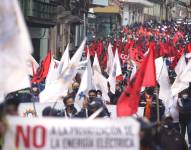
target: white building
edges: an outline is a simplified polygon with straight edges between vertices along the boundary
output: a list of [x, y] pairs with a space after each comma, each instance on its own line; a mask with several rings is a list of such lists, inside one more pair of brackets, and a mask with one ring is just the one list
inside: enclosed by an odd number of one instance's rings
[[146, 8], [153, 7], [153, 3], [150, 2], [146, 0], [119, 0], [122, 4], [123, 9], [122, 10], [122, 25], [124, 26], [128, 24], [132, 24], [136, 22], [143, 22], [144, 20], [144, 8]]

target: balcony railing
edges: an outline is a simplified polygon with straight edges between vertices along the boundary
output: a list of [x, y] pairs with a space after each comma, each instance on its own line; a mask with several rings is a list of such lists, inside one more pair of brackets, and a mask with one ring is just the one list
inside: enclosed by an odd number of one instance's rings
[[22, 10], [27, 22], [38, 22], [38, 24], [52, 24], [56, 21], [57, 9], [57, 5], [56, 5], [52, 3], [45, 2], [45, 0], [18, 0], [20, 1], [20, 5], [22, 9]]

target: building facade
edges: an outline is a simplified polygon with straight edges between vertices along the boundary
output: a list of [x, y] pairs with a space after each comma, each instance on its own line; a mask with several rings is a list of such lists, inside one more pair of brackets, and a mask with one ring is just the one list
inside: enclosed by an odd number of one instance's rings
[[173, 19], [179, 19], [190, 18], [191, 16], [191, 10], [190, 8], [191, 4], [190, 0], [166, 0], [166, 6], [167, 12], [167, 16], [166, 16], [168, 20]]
[[136, 22], [143, 22], [144, 20], [144, 8], [145, 8], [149, 7], [148, 8], [153, 6], [153, 4], [146, 0], [120, 0], [120, 1], [122, 5], [122, 24], [123, 26], [132, 24]]
[[76, 46], [78, 46], [84, 36], [84, 28], [83, 19], [84, 15], [88, 10], [89, 0], [77, 0], [79, 1], [71, 0], [19, 0], [21, 8], [23, 12], [30, 34], [34, 49], [33, 55], [35, 59], [39, 62], [44, 58], [48, 50], [52, 51], [55, 58], [60, 58], [63, 51], [69, 42], [72, 50], [74, 50]]
[[88, 28], [87, 35], [89, 40], [91, 41], [94, 37], [99, 38], [104, 38], [111, 34], [115, 31], [116, 31], [119, 26], [120, 28], [121, 23], [120, 8], [116, 5], [108, 5], [110, 6], [102, 7], [96, 7], [92, 9], [93, 17], [90, 13], [88, 20]]

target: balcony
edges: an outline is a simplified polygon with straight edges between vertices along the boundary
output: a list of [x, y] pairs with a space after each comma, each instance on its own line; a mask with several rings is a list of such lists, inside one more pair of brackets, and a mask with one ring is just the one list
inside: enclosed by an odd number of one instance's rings
[[25, 18], [28, 25], [35, 27], [47, 28], [55, 25], [56, 23], [57, 9], [57, 5], [53, 3], [49, 3], [44, 1], [45, 0], [19, 0], [21, 8], [23, 12]]

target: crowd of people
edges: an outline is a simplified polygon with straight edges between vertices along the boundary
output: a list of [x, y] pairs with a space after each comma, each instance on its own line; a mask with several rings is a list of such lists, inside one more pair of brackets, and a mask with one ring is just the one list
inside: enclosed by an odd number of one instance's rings
[[[97, 53], [102, 71], [102, 75], [108, 78], [108, 72], [106, 72], [107, 62], [108, 57], [107, 48], [109, 43], [112, 43], [113, 47], [113, 54], [115, 54], [116, 49], [118, 49], [119, 55], [124, 54], [128, 56], [125, 60], [121, 60], [122, 75], [116, 78], [116, 84], [114, 94], [110, 89], [110, 84], [108, 83], [107, 92], [109, 99], [104, 99], [102, 95], [103, 90], [97, 89], [90, 89], [84, 99], [82, 107], [79, 112], [75, 106], [75, 98], [81, 83], [81, 75], [78, 73], [71, 84], [71, 89], [68, 90], [68, 95], [63, 97], [62, 98], [64, 106], [63, 110], [57, 110], [56, 108], [49, 106], [42, 111], [42, 116], [47, 117], [72, 118], [88, 118], [97, 111], [101, 110], [96, 118], [110, 118], [110, 113], [106, 106], [111, 105], [116, 105], [122, 93], [126, 87], [130, 85], [131, 77], [134, 63], [138, 70], [143, 59], [146, 54], [150, 44], [154, 43], [155, 57], [163, 57], [168, 68], [168, 73], [171, 86], [176, 78], [175, 67], [182, 54], [187, 54], [191, 53], [191, 42], [190, 40], [191, 26], [184, 22], [179, 24], [174, 21], [168, 22], [169, 21], [158, 23], [159, 22], [150, 21], [143, 24], [136, 23], [130, 26], [127, 26], [118, 31], [118, 34], [114, 34], [105, 39], [99, 39], [88, 43], [90, 57], [92, 64], [96, 53]], [[160, 86], [159, 83], [157, 87], [145, 87], [140, 94], [140, 98], [139, 107], [144, 107], [144, 113], [142, 117], [138, 116], [137, 119], [141, 125], [140, 140], [141, 146], [141, 150], [187, 150], [189, 145], [191, 145], [191, 85], [173, 97], [173, 104], [170, 108], [166, 108], [166, 104], [163, 99], [158, 98]], [[6, 96], [4, 102], [0, 106], [2, 110], [0, 116], [1, 119], [0, 124], [0, 143], [3, 143], [3, 136], [6, 130], [6, 124], [4, 118], [5, 115], [9, 115], [18, 116], [18, 108], [20, 103], [31, 102], [39, 102], [39, 94], [44, 88], [45, 78], [44, 81], [40, 83], [33, 82], [31, 88], [26, 89], [11, 93]], [[190, 60], [189, 54], [185, 59], [188, 64]], [[188, 141], [185, 140], [186, 135], [188, 135]]]

